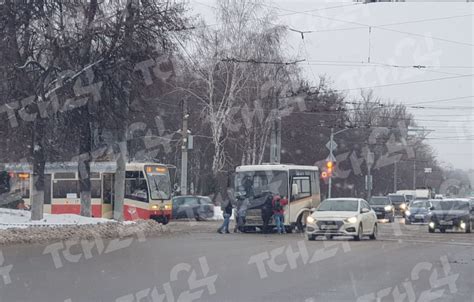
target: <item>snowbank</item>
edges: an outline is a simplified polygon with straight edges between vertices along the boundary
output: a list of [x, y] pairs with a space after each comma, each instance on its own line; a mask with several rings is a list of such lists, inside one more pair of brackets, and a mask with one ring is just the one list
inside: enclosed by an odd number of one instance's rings
[[103, 218], [93, 218], [72, 214], [44, 214], [43, 220], [33, 221], [30, 220], [31, 212], [22, 210], [6, 209], [0, 208], [0, 229], [23, 228], [31, 227], [50, 226], [80, 225], [107, 223], [113, 222], [112, 220]]
[[128, 221], [120, 223], [113, 220], [102, 218], [94, 218], [84, 217], [73, 214], [44, 214], [44, 219], [37, 221], [30, 221], [31, 214], [29, 211], [6, 209], [0, 209], [0, 245], [4, 245], [24, 243], [46, 243], [54, 241], [71, 240], [94, 240], [98, 238], [104, 239], [121, 238], [126, 237], [151, 236], [164, 233], [169, 233], [169, 228], [152, 220], [144, 220]]
[[140, 240], [149, 237], [151, 237], [166, 233], [170, 233], [168, 228], [160, 224], [153, 220], [138, 220], [131, 224], [126, 224], [110, 222], [109, 223], [93, 224], [69, 225], [46, 227], [11, 228], [13, 229], [0, 230], [0, 245], [22, 244], [45, 243], [71, 240], [75, 241], [80, 240], [95, 240], [100, 239], [104, 240], [118, 238], [134, 237]]
[[[214, 206], [214, 215], [212, 219], [215, 220], [223, 220], [223, 212], [220, 206]], [[233, 220], [234, 218], [234, 211], [233, 211], [231, 216], [230, 219]]]

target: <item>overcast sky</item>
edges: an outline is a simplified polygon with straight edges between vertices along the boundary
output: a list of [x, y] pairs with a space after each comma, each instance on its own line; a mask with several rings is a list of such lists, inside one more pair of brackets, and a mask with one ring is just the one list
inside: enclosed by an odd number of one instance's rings
[[[296, 30], [312, 32], [304, 34], [304, 41], [299, 33], [288, 31], [287, 44], [288, 57], [307, 60], [300, 64], [308, 80], [316, 83], [318, 75], [326, 75], [332, 80], [334, 89], [342, 90], [350, 97], [358, 97], [361, 87], [372, 87], [376, 95], [385, 99], [406, 104], [415, 116], [419, 124], [433, 131], [427, 140], [435, 149], [440, 161], [456, 168], [474, 169], [474, 68], [474, 3], [437, 1], [429, 3], [411, 0], [406, 3], [389, 3], [363, 4], [347, 1], [275, 0], [266, 4], [274, 6], [280, 19], [274, 21]], [[214, 23], [212, 7], [216, 3], [211, 0], [190, 1], [195, 12], [203, 15], [209, 23]], [[429, 68], [419, 69], [409, 67], [415, 65], [423, 65]], [[413, 106], [423, 106], [426, 108], [413, 108]]]

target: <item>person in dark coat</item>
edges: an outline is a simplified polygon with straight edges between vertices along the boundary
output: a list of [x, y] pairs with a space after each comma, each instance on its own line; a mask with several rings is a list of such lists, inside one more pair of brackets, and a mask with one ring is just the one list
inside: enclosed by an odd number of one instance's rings
[[262, 206], [261, 213], [263, 224], [263, 233], [269, 233], [270, 231], [269, 226], [269, 222], [273, 214], [272, 200], [273, 196], [270, 192], [265, 198], [264, 203]]

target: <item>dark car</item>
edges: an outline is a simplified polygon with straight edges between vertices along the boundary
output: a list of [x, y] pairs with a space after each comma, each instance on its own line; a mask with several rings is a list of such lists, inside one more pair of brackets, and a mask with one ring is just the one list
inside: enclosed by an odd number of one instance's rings
[[468, 200], [458, 199], [445, 199], [433, 204], [429, 217], [429, 232], [432, 233], [437, 229], [444, 233], [448, 229], [457, 229], [470, 233], [473, 226], [473, 210]]
[[408, 200], [407, 200], [405, 195], [399, 194], [389, 194], [388, 196], [390, 199], [395, 209], [395, 214], [405, 217], [405, 212], [407, 208], [407, 206]]
[[214, 216], [214, 205], [209, 197], [199, 196], [177, 196], [172, 199], [172, 219], [193, 218], [198, 221], [205, 220]]
[[394, 222], [394, 220], [395, 212], [394, 207], [389, 197], [383, 196], [373, 196], [369, 201], [369, 203], [371, 207], [375, 212], [378, 220], [387, 220], [390, 222]]
[[412, 202], [411, 202], [408, 209], [405, 212], [405, 224], [420, 223], [424, 223], [424, 224], [428, 223], [430, 209], [434, 206], [432, 202], [429, 200], [416, 200]]

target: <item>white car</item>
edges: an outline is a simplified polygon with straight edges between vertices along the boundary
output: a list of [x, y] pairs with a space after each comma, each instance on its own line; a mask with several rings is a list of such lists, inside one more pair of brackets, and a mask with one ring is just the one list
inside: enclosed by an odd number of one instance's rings
[[324, 236], [331, 238], [334, 236], [353, 236], [355, 240], [360, 240], [363, 236], [367, 235], [372, 239], [376, 239], [378, 234], [377, 217], [375, 213], [370, 206], [365, 200], [356, 198], [331, 198], [323, 201], [320, 205], [311, 215], [307, 217], [306, 232], [308, 240], [314, 240], [318, 236]]

